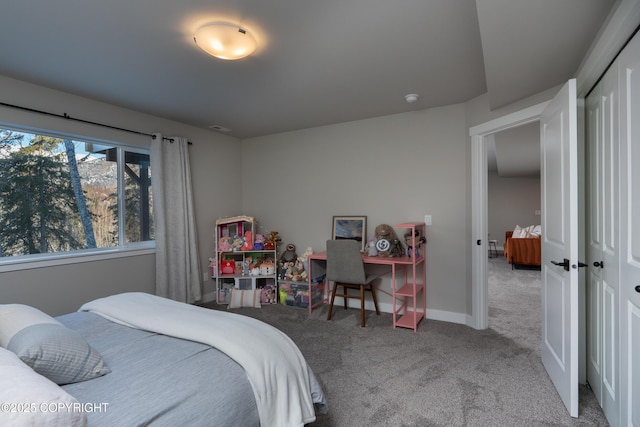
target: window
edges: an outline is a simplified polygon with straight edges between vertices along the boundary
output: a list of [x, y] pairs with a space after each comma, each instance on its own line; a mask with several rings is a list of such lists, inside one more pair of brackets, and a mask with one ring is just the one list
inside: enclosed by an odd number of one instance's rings
[[148, 150], [62, 136], [28, 132], [16, 129], [0, 128], [0, 259], [32, 258], [40, 254], [55, 254], [84, 252], [127, 247], [154, 239], [149, 154]]

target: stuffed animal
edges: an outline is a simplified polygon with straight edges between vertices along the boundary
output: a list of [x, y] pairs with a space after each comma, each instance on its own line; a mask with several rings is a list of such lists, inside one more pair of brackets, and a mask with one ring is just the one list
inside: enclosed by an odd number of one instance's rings
[[254, 245], [253, 245], [255, 250], [264, 250], [264, 245], [266, 238], [267, 237], [263, 234], [256, 234], [255, 239]]
[[296, 281], [306, 281], [307, 279], [307, 273], [304, 266], [302, 261], [299, 258], [294, 265], [292, 279]]
[[275, 250], [277, 245], [278, 245], [281, 240], [277, 231], [270, 231], [269, 236], [265, 242], [264, 249], [267, 250]]
[[377, 240], [376, 247], [378, 251], [378, 255], [384, 257], [399, 257], [405, 254], [404, 248], [397, 236], [394, 229], [389, 224], [379, 224], [375, 230], [375, 236]]
[[222, 261], [221, 266], [221, 272], [224, 274], [234, 274], [235, 272], [235, 261], [232, 259], [226, 259]]
[[253, 246], [252, 230], [251, 232], [250, 230], [245, 232], [242, 246], [241, 246], [240, 250], [244, 251], [248, 251], [253, 249], [254, 245]]
[[291, 243], [287, 245], [285, 250], [282, 254], [279, 260], [281, 266], [285, 264], [284, 263], [288, 262], [292, 262], [294, 263], [297, 259], [298, 257], [296, 253], [296, 246]]
[[277, 302], [276, 299], [276, 292], [275, 287], [270, 285], [266, 285], [262, 290], [262, 303], [269, 304], [274, 304]]
[[422, 234], [420, 230], [415, 230], [415, 243], [416, 247], [414, 248], [412, 244], [413, 241], [410, 230], [404, 234], [405, 243], [407, 246], [407, 253], [409, 257], [415, 256], [417, 258], [421, 256], [422, 245], [426, 243], [426, 238]]
[[377, 241], [376, 237], [371, 236], [368, 240], [366, 247], [368, 256], [378, 256], [378, 250], [376, 246], [377, 242]]
[[230, 251], [231, 249], [231, 238], [229, 237], [221, 237], [219, 240], [218, 246], [218, 250], [221, 251]]
[[272, 259], [266, 259], [260, 266], [260, 271], [261, 275], [273, 275], [275, 272], [275, 267], [274, 263]]
[[307, 247], [303, 253], [299, 258], [303, 262], [308, 260], [309, 255], [313, 255], [313, 251], [312, 247]]
[[243, 241], [242, 237], [238, 236], [235, 236], [231, 242], [231, 250], [235, 251], [239, 251], [243, 243]]
[[313, 254], [313, 250], [312, 247], [307, 247], [301, 256], [298, 257], [298, 260], [302, 263], [305, 274], [306, 276], [306, 271], [308, 271], [308, 257]]

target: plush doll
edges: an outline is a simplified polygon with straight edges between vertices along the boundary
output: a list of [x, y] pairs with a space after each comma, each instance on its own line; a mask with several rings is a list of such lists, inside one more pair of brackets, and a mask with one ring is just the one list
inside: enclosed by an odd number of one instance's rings
[[287, 245], [285, 250], [282, 254], [279, 260], [280, 264], [280, 265], [284, 265], [284, 263], [289, 262], [294, 262], [296, 261], [298, 257], [296, 251], [296, 246], [291, 243]]
[[266, 238], [267, 237], [263, 234], [256, 234], [255, 239], [254, 245], [253, 245], [255, 250], [264, 250], [264, 245]]
[[410, 230], [404, 234], [405, 243], [407, 246], [407, 253], [409, 257], [415, 256], [417, 258], [421, 256], [422, 245], [426, 243], [426, 238], [421, 235], [421, 230], [415, 230], [415, 240], [416, 246], [414, 249], [412, 245], [413, 241]]
[[253, 249], [253, 243], [252, 232], [250, 231], [246, 231], [244, 235], [243, 243], [240, 249], [240, 250], [244, 251], [248, 251]]
[[273, 275], [275, 272], [275, 267], [274, 263], [272, 259], [266, 259], [260, 266], [260, 273], [263, 275]]
[[367, 245], [367, 252], [368, 256], [378, 256], [378, 251], [376, 245], [377, 241], [376, 237], [371, 236], [368, 240]]
[[235, 261], [232, 259], [226, 259], [222, 261], [221, 266], [221, 270], [223, 274], [234, 274], [235, 270]]
[[305, 276], [308, 269], [308, 257], [313, 254], [313, 250], [312, 247], [307, 247], [301, 256], [298, 257], [298, 259], [302, 264], [304, 272], [305, 270]]
[[218, 250], [221, 251], [230, 251], [231, 249], [231, 238], [229, 237], [222, 237], [219, 239]]
[[262, 303], [268, 304], [272, 304], [276, 303], [276, 291], [274, 287], [270, 285], [267, 285], [263, 288], [262, 293]]
[[299, 258], [295, 263], [293, 268], [293, 272], [292, 279], [296, 281], [306, 281], [307, 279], [307, 274], [304, 267], [303, 263]]
[[377, 240], [376, 247], [378, 251], [378, 255], [384, 257], [397, 257], [405, 255], [404, 249], [393, 228], [387, 224], [379, 224], [375, 230], [375, 236]]
[[277, 245], [278, 245], [281, 240], [277, 231], [271, 231], [268, 238], [265, 242], [264, 250], [275, 250]]
[[284, 275], [284, 279], [287, 280], [293, 280], [294, 270], [293, 272], [294, 262], [285, 262], [281, 264], [285, 272]]
[[243, 243], [243, 241], [242, 237], [238, 236], [235, 236], [232, 241], [231, 244], [231, 250], [235, 251], [239, 251]]

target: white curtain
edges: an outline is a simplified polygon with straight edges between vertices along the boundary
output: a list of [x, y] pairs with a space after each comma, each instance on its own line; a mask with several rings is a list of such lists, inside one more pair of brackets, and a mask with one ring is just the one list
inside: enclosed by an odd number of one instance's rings
[[163, 139], [162, 135], [156, 133], [151, 145], [151, 171], [156, 249], [156, 295], [183, 302], [192, 303], [202, 299], [202, 287], [193, 202], [188, 146], [188, 141], [183, 138], [172, 138], [173, 142]]

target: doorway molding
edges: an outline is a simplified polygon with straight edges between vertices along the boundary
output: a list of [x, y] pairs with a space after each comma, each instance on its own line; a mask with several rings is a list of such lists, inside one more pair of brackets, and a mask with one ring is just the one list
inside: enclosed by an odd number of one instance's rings
[[[488, 297], [486, 252], [487, 248], [487, 207], [488, 201], [487, 192], [488, 170], [487, 172], [486, 136], [496, 132], [539, 120], [540, 114], [549, 101], [547, 101], [478, 125], [470, 127], [471, 147], [472, 240], [472, 272], [472, 313], [467, 324], [477, 329], [486, 329], [488, 325]], [[640, 0], [621, 0], [611, 12], [597, 38], [592, 45], [577, 73], [578, 98], [583, 98], [595, 84], [600, 76], [637, 29], [640, 22]], [[481, 244], [477, 245], [478, 240]]]
[[550, 101], [546, 101], [470, 128], [469, 133], [471, 140], [471, 179], [472, 209], [472, 310], [470, 326], [476, 329], [488, 329], [488, 300], [487, 255], [488, 186], [487, 136], [497, 132], [534, 122], [539, 120], [541, 114]]

